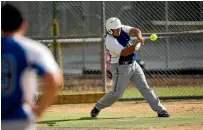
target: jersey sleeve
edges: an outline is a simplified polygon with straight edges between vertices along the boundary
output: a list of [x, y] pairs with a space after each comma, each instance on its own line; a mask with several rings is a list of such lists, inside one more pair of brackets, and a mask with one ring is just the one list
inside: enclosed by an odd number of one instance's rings
[[36, 41], [23, 36], [23, 37], [16, 36], [15, 39], [15, 41], [19, 42], [22, 47], [24, 48], [26, 57], [28, 64], [28, 66], [34, 69], [38, 72], [39, 75], [42, 75], [46, 73], [53, 73], [61, 71], [51, 52], [45, 45]]
[[128, 34], [129, 34], [130, 30], [134, 27], [123, 25], [122, 28], [122, 30]]
[[44, 47], [42, 47], [38, 53], [38, 54], [35, 60], [33, 60], [32, 64], [31, 64], [33, 68], [35, 68], [37, 70], [39, 75], [42, 75], [46, 73], [52, 73], [60, 71], [60, 69], [52, 54], [48, 48]]
[[107, 37], [105, 42], [106, 46], [106, 47], [110, 52], [115, 54], [120, 55], [121, 52], [124, 47], [120, 44], [118, 42], [115, 38], [111, 38], [110, 36], [108, 37]]

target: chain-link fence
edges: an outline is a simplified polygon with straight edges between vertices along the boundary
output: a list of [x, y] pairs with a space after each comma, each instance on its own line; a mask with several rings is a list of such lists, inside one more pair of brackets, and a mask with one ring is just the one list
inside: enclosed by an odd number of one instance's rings
[[[105, 32], [104, 27], [105, 20], [111, 17], [118, 17], [121, 21], [124, 24], [140, 28], [147, 40], [150, 33], [158, 33], [159, 39], [155, 41], [146, 40], [145, 46], [141, 48], [138, 54], [138, 62], [143, 65], [149, 85], [154, 88], [159, 96], [198, 96], [203, 95], [203, 40], [203, 2], [190, 1], [182, 2], [171, 1], [157, 2], [153, 1], [145, 2], [130, 1], [118, 2], [64, 2], [39, 2], [10, 2], [20, 8], [24, 14], [29, 24], [29, 27], [26, 35], [49, 45], [63, 70], [64, 76], [64, 91], [68, 93], [71, 91], [84, 93], [85, 92], [106, 91], [106, 86], [110, 91], [111, 82], [109, 78], [105, 78], [106, 73], [104, 70], [105, 56], [103, 40]], [[131, 83], [123, 97], [140, 97], [141, 95], [137, 91], [133, 89]]]

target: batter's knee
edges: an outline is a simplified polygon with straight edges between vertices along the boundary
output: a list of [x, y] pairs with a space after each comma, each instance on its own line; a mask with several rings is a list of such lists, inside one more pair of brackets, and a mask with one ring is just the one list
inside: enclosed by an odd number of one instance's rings
[[112, 92], [111, 90], [112, 97], [115, 99], [120, 99], [118, 98], [122, 97], [123, 93], [116, 92]]
[[142, 85], [144, 86], [140, 88], [144, 91], [149, 91], [149, 92], [153, 90], [146, 84], [144, 85]]
[[139, 84], [135, 84], [136, 87], [141, 90], [146, 91], [151, 91], [153, 89], [151, 89], [146, 81], [142, 81], [144, 82], [139, 82]]
[[138, 85], [142, 87], [143, 88], [149, 88], [149, 86], [147, 82], [148, 81], [141, 81]]

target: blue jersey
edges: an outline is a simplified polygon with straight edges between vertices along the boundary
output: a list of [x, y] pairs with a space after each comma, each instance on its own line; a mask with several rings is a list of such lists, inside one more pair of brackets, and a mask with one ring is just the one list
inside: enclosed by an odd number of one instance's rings
[[[118, 37], [114, 37], [117, 39], [118, 43], [120, 43], [123, 47], [127, 47], [135, 43], [135, 41], [132, 41], [127, 33], [122, 30], [121, 30], [120, 35]], [[119, 62], [123, 62], [135, 60], [136, 58], [136, 52], [134, 51], [133, 53], [127, 56], [120, 56], [119, 61]]]
[[2, 112], [1, 120], [19, 120], [28, 119], [32, 112], [25, 107], [25, 103], [34, 104], [33, 96], [37, 89], [37, 77], [36, 79], [37, 74], [42, 75], [45, 73], [58, 71], [59, 68], [54, 59], [50, 51], [43, 45], [37, 42], [22, 36], [17, 36], [13, 37], [9, 36], [3, 36], [1, 39], [1, 96], [1, 114]]

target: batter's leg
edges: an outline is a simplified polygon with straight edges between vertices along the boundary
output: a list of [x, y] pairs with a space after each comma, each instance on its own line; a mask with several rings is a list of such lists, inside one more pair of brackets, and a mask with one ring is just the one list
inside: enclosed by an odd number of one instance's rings
[[91, 113], [92, 118], [93, 117], [96, 117], [101, 109], [103, 109], [110, 106], [122, 96], [128, 84], [129, 80], [133, 73], [132, 68], [132, 64], [130, 65], [124, 65], [112, 64], [110, 70], [111, 68], [113, 84], [112, 91], [111, 91], [103, 96], [96, 104], [94, 108]]
[[166, 110], [164, 106], [161, 104], [159, 99], [154, 92], [148, 85], [146, 80], [145, 75], [142, 69], [137, 62], [134, 62], [133, 66], [134, 72], [130, 80], [131, 80], [131, 81], [137, 88], [146, 100], [152, 109], [158, 113], [163, 112], [161, 111]]
[[105, 94], [103, 98], [97, 102], [96, 106], [97, 110], [98, 108], [99, 110], [104, 108], [110, 106], [122, 96], [128, 84], [130, 78], [132, 74], [132, 67], [129, 65], [123, 65], [113, 64], [115, 65], [111, 65], [111, 68], [113, 84], [112, 91], [108, 92], [110, 93]]

